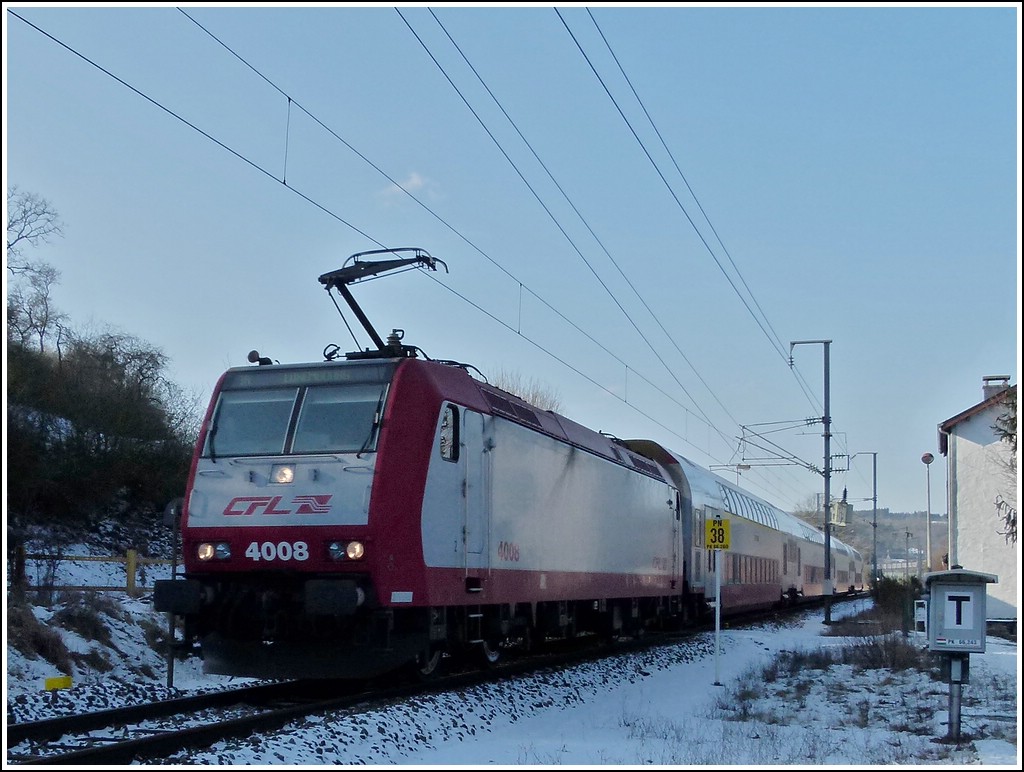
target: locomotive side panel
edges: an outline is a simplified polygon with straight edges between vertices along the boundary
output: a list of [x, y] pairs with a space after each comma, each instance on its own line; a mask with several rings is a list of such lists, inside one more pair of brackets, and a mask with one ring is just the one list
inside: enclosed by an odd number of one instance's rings
[[[442, 406], [434, 436], [424, 493], [421, 526], [424, 566], [453, 569], [447, 579], [448, 585], [459, 584], [468, 573], [477, 576], [487, 567], [487, 519], [490, 505], [489, 482], [489, 456], [485, 451], [485, 426], [490, 417], [448, 401]], [[460, 593], [456, 586], [444, 587], [444, 576], [435, 572], [428, 601], [435, 605], [443, 604], [445, 597], [449, 602]]]
[[[424, 559], [429, 575], [428, 592], [431, 605], [636, 597], [672, 594], [678, 546], [675, 489], [663, 482], [516, 423], [448, 404], [439, 418], [424, 497], [422, 528]], [[457, 457], [445, 452], [444, 427], [453, 408], [460, 415]], [[466, 580], [479, 591], [468, 598]]]
[[492, 500], [490, 549], [499, 598], [509, 597], [585, 599], [670, 594], [677, 555], [676, 494], [668, 483], [497, 417], [493, 421], [493, 449], [489, 452]]

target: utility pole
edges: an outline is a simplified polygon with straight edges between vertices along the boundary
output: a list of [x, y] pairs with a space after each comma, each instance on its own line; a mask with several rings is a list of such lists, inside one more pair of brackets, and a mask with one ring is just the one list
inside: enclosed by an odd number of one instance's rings
[[878, 566], [877, 545], [877, 452], [872, 452], [873, 460], [873, 516], [872, 520], [873, 536], [873, 566], [872, 589], [876, 594], [877, 599]]
[[873, 591], [877, 590], [878, 572], [877, 539], [877, 452], [864, 451], [856, 453], [849, 457], [851, 461], [858, 455], [872, 455], [873, 459], [872, 469], [873, 491], [872, 502], [873, 500], [873, 514], [872, 521], [873, 537], [872, 542], [873, 546], [872, 557], [872, 579], [871, 583]]
[[802, 344], [823, 344], [824, 358], [824, 409], [823, 424], [824, 446], [824, 541], [824, 569], [825, 573], [823, 590], [825, 607], [824, 624], [831, 625], [832, 577], [830, 515], [830, 494], [831, 460], [830, 441], [831, 437], [830, 424], [830, 385], [829, 346], [832, 340], [806, 340], [804, 341], [791, 341], [790, 367], [794, 366], [792, 354], [794, 346]]

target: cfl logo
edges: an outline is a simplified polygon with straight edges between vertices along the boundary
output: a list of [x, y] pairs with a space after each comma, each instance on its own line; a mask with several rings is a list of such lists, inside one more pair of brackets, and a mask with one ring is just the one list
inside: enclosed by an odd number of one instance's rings
[[258, 514], [270, 516], [294, 514], [299, 515], [316, 515], [327, 514], [330, 510], [329, 503], [333, 495], [303, 495], [295, 496], [286, 508], [279, 508], [284, 496], [245, 496], [233, 498], [224, 510], [222, 514], [226, 516], [250, 516]]

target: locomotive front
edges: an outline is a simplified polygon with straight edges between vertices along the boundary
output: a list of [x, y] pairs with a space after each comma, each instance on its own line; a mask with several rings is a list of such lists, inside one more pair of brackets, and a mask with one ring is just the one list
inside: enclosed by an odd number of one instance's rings
[[376, 607], [368, 549], [370, 504], [381, 424], [397, 362], [380, 359], [235, 368], [226, 372], [215, 390], [193, 461], [182, 520], [184, 580], [157, 582], [154, 608], [184, 617], [186, 643], [200, 642], [206, 672], [269, 677], [350, 676], [389, 666], [373, 643], [383, 624]]

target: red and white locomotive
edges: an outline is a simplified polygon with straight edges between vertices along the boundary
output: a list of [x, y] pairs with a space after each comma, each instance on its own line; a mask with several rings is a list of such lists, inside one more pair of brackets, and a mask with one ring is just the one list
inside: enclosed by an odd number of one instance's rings
[[[714, 593], [714, 554], [704, 545], [705, 521], [730, 518], [731, 548], [719, 554], [722, 614], [777, 604], [788, 598], [819, 596], [824, 590], [824, 539], [816, 529], [651, 440], [617, 440], [530, 404], [472, 376], [465, 365], [422, 358], [395, 333], [382, 342], [348, 293], [347, 284], [381, 271], [417, 264], [434, 268], [437, 260], [417, 249], [413, 258], [360, 262], [320, 277], [321, 283], [342, 293], [379, 347], [316, 363], [274, 364], [252, 352], [254, 366], [230, 368], [214, 389], [194, 457], [181, 517], [184, 577], [156, 583], [155, 608], [183, 617], [186, 644], [198, 643], [206, 672], [271, 678], [364, 677], [411, 665], [430, 673], [442, 655], [471, 653], [494, 662], [502, 644], [590, 634], [614, 635], [703, 616]], [[863, 589], [863, 563], [858, 552], [832, 538], [832, 587]]]

